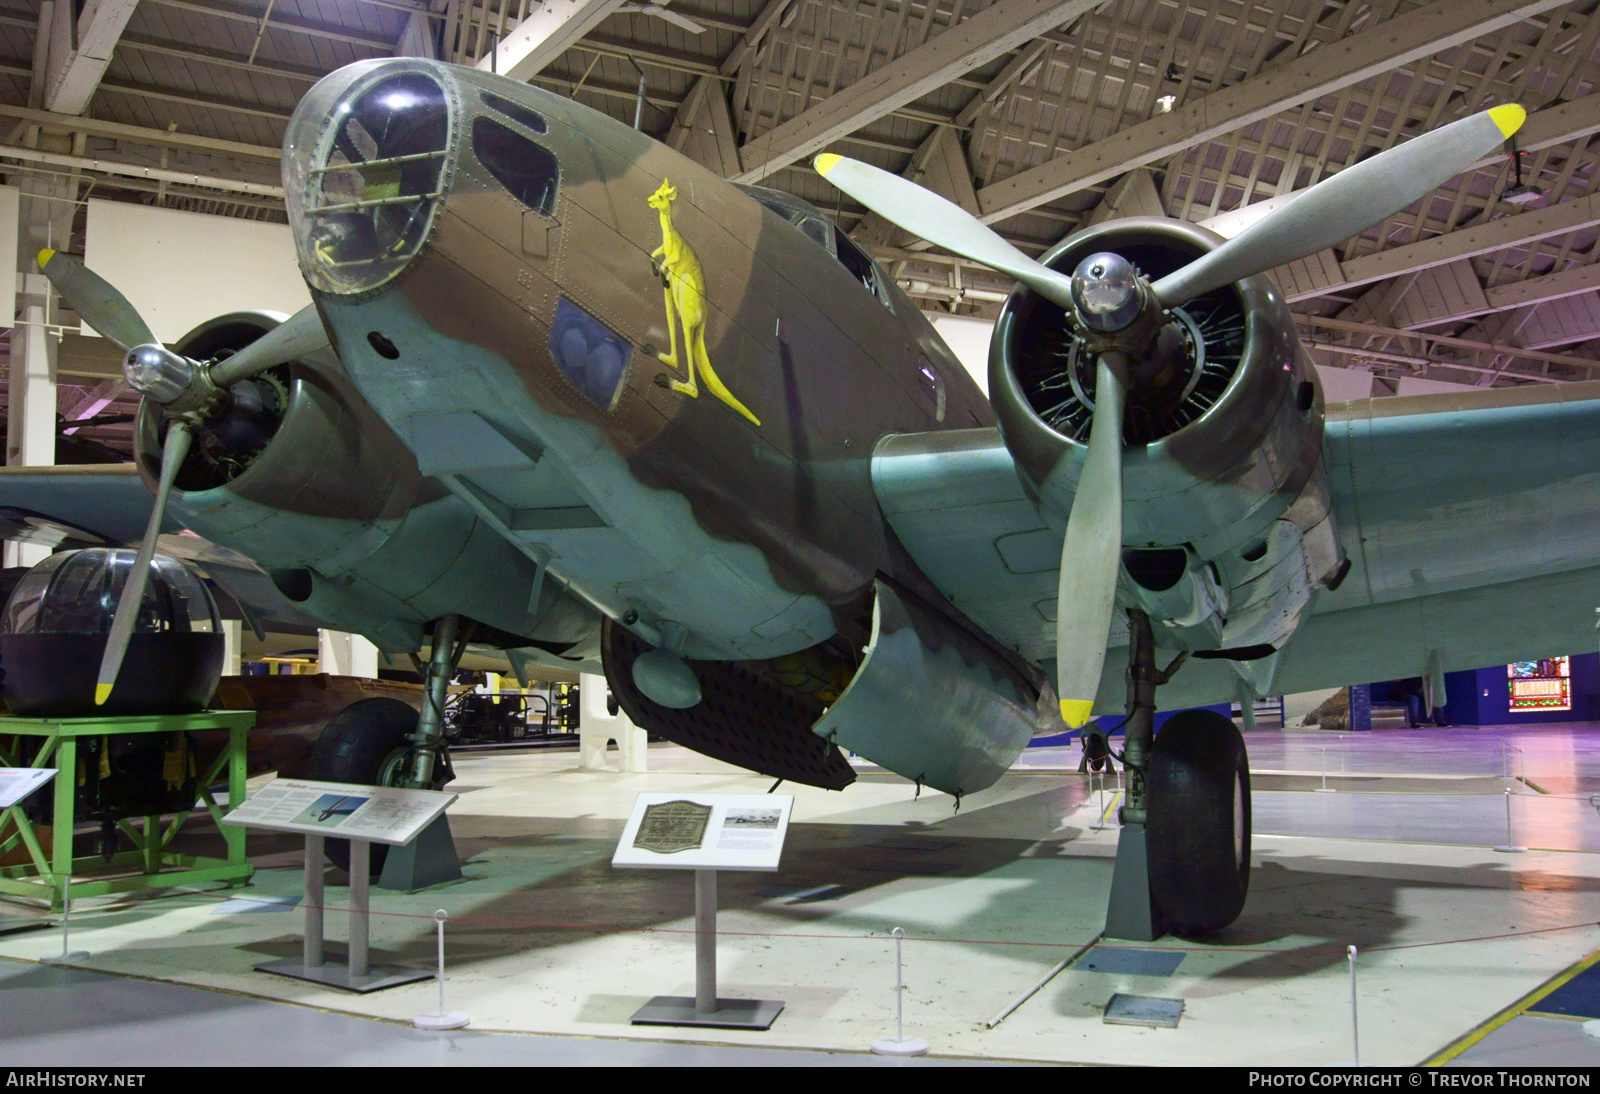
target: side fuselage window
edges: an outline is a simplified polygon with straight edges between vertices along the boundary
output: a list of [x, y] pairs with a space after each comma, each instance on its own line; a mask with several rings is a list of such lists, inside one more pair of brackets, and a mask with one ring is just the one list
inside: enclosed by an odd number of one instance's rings
[[882, 272], [875, 263], [850, 240], [840, 228], [834, 226], [836, 257], [852, 275], [887, 308], [893, 311]]
[[545, 216], [554, 216], [560, 170], [555, 156], [543, 147], [490, 117], [480, 117], [473, 122], [472, 141], [474, 154], [480, 163], [514, 196], [528, 208]]

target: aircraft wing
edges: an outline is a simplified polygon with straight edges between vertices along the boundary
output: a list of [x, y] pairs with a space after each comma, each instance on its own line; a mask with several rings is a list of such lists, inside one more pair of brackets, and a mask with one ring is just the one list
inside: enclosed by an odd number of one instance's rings
[[[1337, 527], [1353, 567], [1337, 592], [1319, 592], [1312, 615], [1271, 665], [1270, 695], [1427, 673], [1431, 655], [1448, 671], [1593, 648], [1600, 595], [1600, 382], [1375, 399], [1329, 405], [1325, 449]], [[1048, 528], [1026, 496], [996, 430], [886, 437], [874, 455], [874, 481], [880, 504], [907, 549], [956, 607], [1002, 643], [1053, 669], [1053, 611], [1061, 530]], [[1238, 676], [1228, 661], [1191, 659], [1160, 692], [1163, 708], [1223, 702], [1237, 695]], [[1121, 709], [1124, 663], [1115, 650], [1108, 657], [1095, 709]]]
[[[144, 532], [153, 499], [131, 463], [37, 467], [0, 467], [0, 538], [24, 540], [54, 547], [74, 547], [123, 544], [136, 541]], [[163, 531], [176, 531], [180, 525], [168, 518]]]
[[[143, 535], [153, 500], [132, 463], [38, 467], [0, 467], [0, 538], [20, 539], [58, 549], [133, 544]], [[314, 630], [318, 624], [277, 591], [267, 574], [253, 561], [186, 531], [170, 516], [164, 521], [160, 549], [189, 563], [242, 607], [247, 619], [279, 629]]]

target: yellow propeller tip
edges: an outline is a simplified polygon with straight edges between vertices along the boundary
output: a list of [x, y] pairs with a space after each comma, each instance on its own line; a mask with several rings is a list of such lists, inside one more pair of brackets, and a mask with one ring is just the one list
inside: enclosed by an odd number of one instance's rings
[[1061, 716], [1070, 729], [1079, 729], [1088, 723], [1092, 714], [1093, 700], [1068, 700], [1064, 699], [1060, 701]]
[[110, 684], [97, 684], [95, 692], [95, 705], [104, 705], [111, 693], [114, 685]]
[[42, 271], [48, 263], [54, 256], [57, 252], [52, 249], [46, 248], [39, 251], [37, 257], [37, 264]]
[[823, 153], [815, 157], [814, 166], [819, 173], [825, 177], [832, 168], [843, 158], [839, 155], [832, 153]]
[[1509, 138], [1520, 129], [1527, 117], [1527, 112], [1522, 106], [1515, 104], [1507, 104], [1492, 108], [1487, 112], [1505, 138]]

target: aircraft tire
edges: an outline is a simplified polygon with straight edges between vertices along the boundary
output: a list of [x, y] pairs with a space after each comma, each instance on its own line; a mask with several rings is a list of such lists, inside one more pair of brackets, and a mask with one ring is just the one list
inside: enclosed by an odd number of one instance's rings
[[[395, 750], [406, 748], [407, 739], [416, 727], [419, 715], [416, 709], [396, 699], [379, 697], [357, 701], [335, 714], [324, 727], [313, 747], [306, 777], [312, 780], [377, 786], [380, 771]], [[349, 872], [349, 844], [347, 840], [330, 838], [325, 841], [325, 854], [338, 868]], [[370, 850], [370, 870], [373, 877], [380, 875], [388, 850], [384, 845], [372, 844]]]
[[1251, 812], [1248, 762], [1243, 736], [1230, 719], [1214, 711], [1198, 709], [1181, 712], [1165, 722], [1155, 737], [1149, 770], [1147, 831], [1150, 887], [1153, 899], [1172, 933], [1187, 936], [1206, 936], [1231, 924], [1241, 912], [1247, 895], [1250, 870]]

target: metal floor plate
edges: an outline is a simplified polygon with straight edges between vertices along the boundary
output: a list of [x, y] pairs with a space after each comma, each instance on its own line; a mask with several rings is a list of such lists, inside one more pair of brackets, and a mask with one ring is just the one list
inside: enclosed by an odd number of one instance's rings
[[736, 1029], [767, 1030], [786, 1005], [782, 1001], [717, 998], [717, 1010], [709, 1014], [697, 1014], [694, 997], [656, 996], [637, 1011], [630, 1021], [635, 1025], [657, 1025]]
[[1156, 1028], [1177, 1028], [1184, 1009], [1184, 999], [1135, 995], [1120, 992], [1113, 995], [1105, 1008], [1103, 1020], [1106, 1024], [1135, 1025]]

